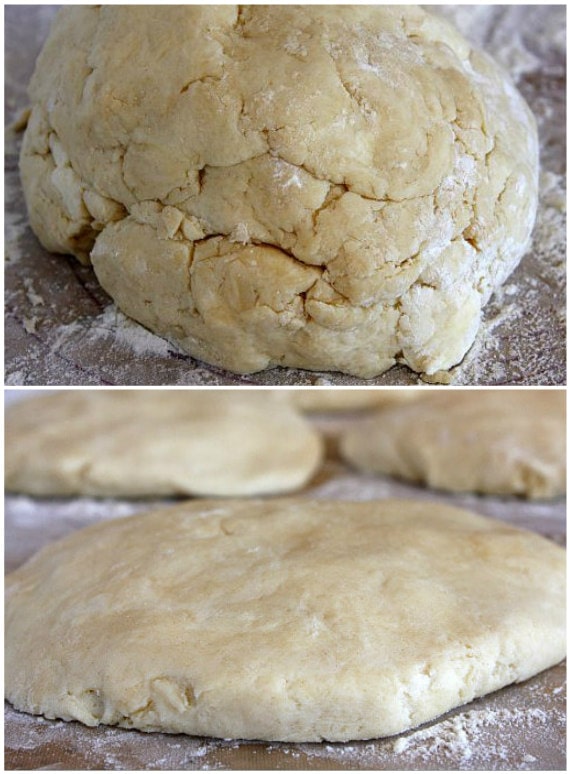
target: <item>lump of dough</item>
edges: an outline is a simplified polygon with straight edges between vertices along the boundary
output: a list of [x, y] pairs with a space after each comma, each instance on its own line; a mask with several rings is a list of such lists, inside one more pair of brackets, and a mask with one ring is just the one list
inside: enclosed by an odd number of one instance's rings
[[518, 495], [529, 498], [551, 498], [563, 494], [566, 489], [566, 431], [564, 390], [495, 390], [440, 391], [416, 404], [396, 406], [378, 412], [344, 431], [340, 440], [341, 455], [358, 469], [391, 475], [442, 490], [502, 495]]
[[46, 248], [92, 262], [98, 280], [125, 313], [202, 360], [242, 374], [278, 366], [339, 371], [369, 379], [399, 362], [430, 375], [459, 363], [475, 339], [484, 304], [515, 267], [528, 246], [537, 204], [538, 147], [534, 119], [522, 98], [493, 60], [470, 46], [448, 23], [414, 6], [101, 6], [68, 6], [60, 12], [38, 62], [30, 87], [32, 110], [21, 154], [22, 179], [32, 227]]
[[241, 496], [292, 491], [301, 487], [311, 478], [321, 463], [323, 444], [319, 434], [287, 403], [259, 390], [72, 390], [14, 404], [6, 414], [5, 486], [8, 491], [44, 496], [63, 495], [120, 496], [128, 497], [184, 495]]
[[48, 546], [6, 579], [5, 632], [5, 685], [7, 698], [18, 710], [82, 723], [240, 739], [307, 741], [364, 739], [400, 733], [482, 695], [527, 678], [559, 662], [565, 654], [565, 551], [545, 538], [478, 515], [439, 504], [399, 500], [361, 503], [304, 500], [300, 498], [259, 501], [203, 501], [95, 525]]

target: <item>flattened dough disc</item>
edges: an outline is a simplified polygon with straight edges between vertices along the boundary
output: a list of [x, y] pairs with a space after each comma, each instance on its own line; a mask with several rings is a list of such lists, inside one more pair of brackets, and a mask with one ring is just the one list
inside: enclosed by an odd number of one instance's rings
[[6, 417], [6, 490], [38, 495], [146, 496], [193, 495], [237, 496], [292, 491], [304, 485], [321, 464], [322, 442], [316, 431], [285, 402], [260, 391], [212, 390], [105, 390], [61, 391], [63, 392], [12, 406]]
[[337, 388], [323, 389], [311, 388], [284, 391], [290, 394], [291, 403], [304, 411], [311, 412], [349, 411], [407, 402], [413, 400], [417, 400], [422, 394], [421, 390], [412, 388], [398, 389], [351, 389]]
[[81, 530], [46, 548], [7, 578], [5, 694], [17, 709], [53, 718], [219, 737], [293, 741], [366, 739], [401, 732], [481, 695], [526, 678], [562, 660], [565, 651], [564, 590], [565, 551], [548, 540], [497, 521], [438, 504], [399, 500], [361, 503], [281, 499], [269, 501], [206, 501], [107, 522]]
[[391, 407], [346, 430], [340, 441], [341, 453], [347, 461], [362, 470], [382, 473], [425, 484], [438, 489], [543, 498], [553, 497], [563, 494], [566, 488], [566, 431], [564, 390], [506, 390], [501, 388], [494, 390], [443, 391], [414, 405]]

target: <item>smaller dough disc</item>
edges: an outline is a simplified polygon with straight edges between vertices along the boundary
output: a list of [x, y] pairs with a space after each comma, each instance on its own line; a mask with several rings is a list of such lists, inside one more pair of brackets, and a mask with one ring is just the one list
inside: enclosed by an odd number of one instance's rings
[[352, 388], [354, 389], [333, 388], [329, 389], [310, 388], [286, 391], [290, 394], [292, 403], [303, 411], [312, 412], [349, 411], [406, 402], [418, 399], [422, 393], [419, 389], [410, 388], [386, 389], [387, 388], [369, 389]]
[[345, 431], [340, 440], [341, 454], [348, 462], [361, 470], [386, 474], [421, 483], [436, 489], [503, 495], [518, 495], [530, 498], [549, 498], [564, 494], [566, 487], [566, 457], [565, 391], [561, 390], [455, 390], [434, 393], [417, 404], [393, 407], [377, 413]]
[[44, 496], [118, 496], [131, 497], [185, 495], [237, 496], [293, 491], [304, 485], [320, 466], [324, 446], [318, 433], [287, 403], [266, 392], [231, 390], [74, 390], [14, 404], [6, 414], [5, 486], [8, 491]]
[[430, 720], [452, 708], [511, 683], [521, 681], [560, 661], [565, 656], [565, 551], [544, 538], [494, 520], [438, 504], [399, 500], [359, 503], [298, 499], [262, 501], [202, 501], [103, 523], [81, 530], [47, 547], [7, 578], [5, 687], [8, 700], [19, 710], [67, 720], [223, 738], [304, 741], [363, 739], [395, 734]]

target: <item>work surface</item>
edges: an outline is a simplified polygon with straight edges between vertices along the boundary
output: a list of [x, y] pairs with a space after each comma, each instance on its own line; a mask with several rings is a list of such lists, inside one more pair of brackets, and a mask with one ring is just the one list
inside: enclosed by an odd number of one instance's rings
[[[454, 384], [562, 384], [565, 380], [565, 216], [564, 212], [565, 120], [565, 6], [439, 6], [439, 11], [452, 18], [467, 37], [494, 55], [509, 71], [537, 117], [541, 142], [541, 202], [532, 248], [505, 285], [486, 308], [483, 326], [471, 351], [451, 375]], [[99, 287], [91, 269], [80, 265], [73, 258], [51, 255], [42, 249], [29, 228], [18, 172], [18, 154], [22, 134], [7, 132], [6, 213], [6, 383], [13, 385], [95, 385], [326, 384], [356, 384], [358, 379], [337, 374], [278, 369], [243, 377], [202, 364], [125, 317]], [[26, 88], [35, 60], [57, 6], [7, 6], [6, 11], [6, 120], [15, 121], [27, 104]], [[418, 376], [404, 367], [396, 367], [371, 382], [384, 385], [417, 383]]]
[[[397, 737], [345, 744], [270, 744], [195, 738], [176, 735], [150, 734], [105, 727], [91, 729], [76, 723], [45, 720], [6, 709], [6, 769], [160, 769], [164, 770], [277, 769], [458, 770], [566, 770], [565, 747], [565, 666], [559, 665], [520, 685], [512, 686], [446, 714], [437, 721]], [[357, 474], [340, 462], [335, 453], [334, 442], [330, 439], [328, 460], [314, 481], [299, 496], [355, 500], [407, 497], [446, 502], [538, 532], [563, 545], [565, 538], [565, 501], [529, 502], [513, 498], [497, 498], [435, 493], [386, 478]], [[69, 532], [102, 519], [115, 518], [156, 506], [158, 502], [79, 499], [45, 501], [22, 496], [9, 496], [6, 502], [5, 546], [7, 571], [15, 569], [41, 546]], [[315, 419], [329, 436], [351, 418]]]

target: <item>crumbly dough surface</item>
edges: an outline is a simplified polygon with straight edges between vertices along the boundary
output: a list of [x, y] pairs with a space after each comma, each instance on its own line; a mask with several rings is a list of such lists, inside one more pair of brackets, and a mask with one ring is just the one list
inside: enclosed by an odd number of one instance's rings
[[37, 495], [146, 496], [193, 495], [241, 496], [292, 491], [304, 486], [320, 465], [324, 447], [319, 434], [286, 402], [261, 391], [211, 390], [73, 390], [17, 403], [10, 407], [6, 416], [5, 484], [7, 490]]
[[62, 9], [40, 58], [30, 87], [32, 110], [22, 150], [21, 171], [32, 227], [46, 248], [92, 262], [99, 281], [125, 313], [205, 361], [242, 374], [282, 365], [317, 370], [336, 370], [369, 379], [399, 362], [430, 375], [458, 363], [474, 341], [484, 304], [515, 267], [529, 243], [537, 202], [537, 141], [534, 120], [520, 95], [491, 59], [471, 47], [450, 25], [415, 6], [75, 6]]
[[562, 660], [565, 651], [564, 594], [565, 551], [544, 538], [497, 521], [438, 504], [392, 500], [363, 503], [282, 499], [270, 501], [205, 501], [94, 525], [47, 547], [6, 579], [6, 697], [18, 710], [95, 725], [102, 724], [228, 738], [303, 741], [364, 739], [399, 733], [481, 695], [526, 678]]
[[341, 453], [347, 461], [362, 470], [382, 473], [421, 483], [436, 489], [504, 495], [518, 495], [530, 498], [546, 498], [559, 496], [566, 491], [566, 438], [565, 391], [561, 390], [499, 390], [449, 391], [426, 398], [415, 404], [396, 406], [381, 411], [344, 431], [340, 440]]

